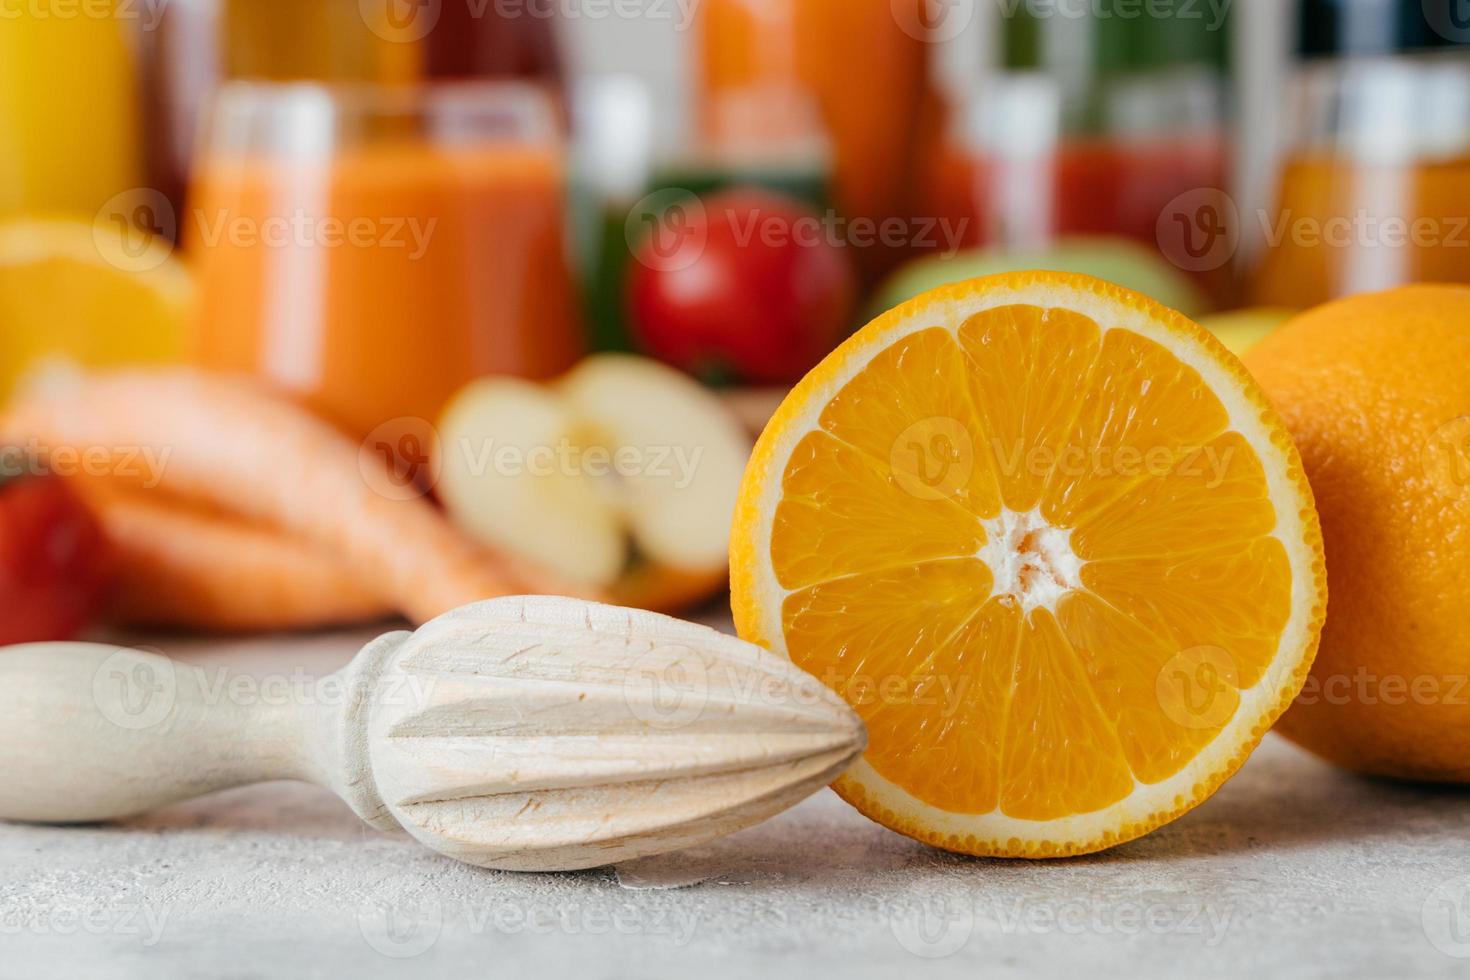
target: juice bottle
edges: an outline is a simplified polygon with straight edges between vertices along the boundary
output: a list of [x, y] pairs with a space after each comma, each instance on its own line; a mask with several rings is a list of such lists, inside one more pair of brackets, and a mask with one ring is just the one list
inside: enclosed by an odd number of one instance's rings
[[431, 78], [509, 78], [538, 79], [559, 86], [564, 75], [556, 30], [557, 23], [551, 16], [532, 14], [533, 5], [527, 4], [515, 12], [503, 12], [494, 2], [478, 6], [468, 0], [451, 0], [441, 6], [437, 22], [423, 40], [424, 73]]
[[0, 180], [0, 214], [66, 212], [90, 218], [114, 195], [142, 184], [138, 126], [136, 68], [129, 41], [135, 22], [125, 14], [141, 8], [113, 3], [80, 5], [71, 0], [28, 0], [0, 18]]
[[550, 100], [533, 88], [482, 85], [392, 91], [232, 83], [219, 97], [206, 155], [198, 168], [187, 238], [196, 255], [200, 294], [198, 359], [206, 367], [252, 373], [267, 378], [358, 437], [397, 417], [434, 419], [459, 386], [488, 373], [546, 378], [567, 369], [580, 353], [581, 337], [566, 259], [563, 152]]
[[[1157, 224], [1170, 202], [1187, 192], [1225, 187], [1229, 149], [1224, 116], [1228, 18], [1207, 5], [1135, 6], [1130, 16], [1108, 15], [1109, 5], [1095, 5], [1090, 16], [1043, 16], [1051, 7], [1022, 1], [1008, 11], [999, 24], [1004, 67], [958, 103], [946, 140], [925, 181], [928, 209], [952, 222], [968, 220], [966, 243], [1041, 250], [1058, 237], [1116, 235], [1159, 249]], [[1197, 273], [1200, 284], [1222, 302], [1231, 292], [1230, 269]]]
[[1258, 303], [1303, 308], [1353, 293], [1383, 289], [1409, 282], [1470, 282], [1470, 99], [1470, 33], [1437, 29], [1452, 22], [1434, 19], [1435, 3], [1317, 2], [1303, 5], [1299, 68], [1291, 86], [1289, 115], [1293, 140], [1281, 165], [1275, 202], [1259, 223], [1265, 241], [1252, 278], [1252, 298]]
[[[927, 0], [705, 0], [700, 9], [699, 79], [702, 123], [708, 136], [721, 143], [739, 143], [752, 128], [769, 125], [769, 115], [742, 111], [751, 98], [771, 111], [781, 104], [783, 91], [817, 101], [835, 155], [834, 196], [836, 207], [846, 218], [884, 219], [909, 216], [914, 203], [911, 193], [918, 160], [930, 137], [936, 106], [929, 76], [930, 44], [915, 26], [926, 23]], [[899, 257], [876, 248], [863, 250], [862, 262], [874, 275]]]

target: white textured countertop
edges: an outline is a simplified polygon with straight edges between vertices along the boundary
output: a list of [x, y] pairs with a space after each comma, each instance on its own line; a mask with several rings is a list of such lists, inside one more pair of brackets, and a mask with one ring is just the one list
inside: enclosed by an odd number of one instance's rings
[[[587, 978], [690, 974], [702, 977], [817, 975], [890, 978], [920, 973], [961, 977], [1470, 977], [1470, 791], [1369, 782], [1332, 769], [1273, 737], [1216, 797], [1168, 828], [1102, 855], [1040, 864], [970, 859], [926, 848], [867, 821], [827, 791], [768, 823], [695, 851], [628, 867], [559, 875], [519, 875], [463, 867], [399, 836], [367, 830], [328, 792], [298, 784], [272, 784], [222, 793], [118, 826], [63, 829], [0, 824], [0, 974], [2, 978], [388, 976]], [[158, 641], [164, 652], [258, 675], [330, 671], [354, 653], [362, 635], [212, 644]]]

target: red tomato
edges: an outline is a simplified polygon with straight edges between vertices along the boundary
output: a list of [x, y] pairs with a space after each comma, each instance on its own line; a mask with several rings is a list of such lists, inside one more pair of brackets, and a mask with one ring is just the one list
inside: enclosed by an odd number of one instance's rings
[[633, 332], [644, 351], [694, 374], [764, 384], [796, 382], [841, 341], [851, 327], [859, 287], [847, 250], [830, 240], [832, 234], [817, 213], [787, 197], [760, 190], [732, 189], [703, 200], [703, 206], [683, 209], [675, 221], [667, 214], [635, 253], [628, 286]]
[[107, 549], [103, 531], [89, 510], [63, 480], [50, 475], [0, 475], [0, 645], [66, 639], [75, 635], [99, 611], [108, 575]]

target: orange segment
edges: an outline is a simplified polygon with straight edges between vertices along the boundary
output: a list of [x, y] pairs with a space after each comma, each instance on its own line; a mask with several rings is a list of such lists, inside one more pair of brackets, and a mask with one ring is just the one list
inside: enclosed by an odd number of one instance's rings
[[784, 478], [784, 492], [775, 517], [771, 549], [775, 570], [783, 588], [795, 589], [842, 576], [941, 558], [976, 553], [985, 539], [980, 520], [947, 499], [925, 499], [900, 487], [873, 459], [822, 431], [808, 434], [793, 453]]
[[[1075, 524], [1074, 545], [1080, 557], [1094, 561], [1184, 554], [1249, 541], [1269, 534], [1277, 522], [1260, 460], [1238, 433], [1229, 433], [1198, 448], [1181, 446], [1177, 453], [1170, 445], [1171, 464], [1166, 472], [1139, 477], [1125, 494]], [[1098, 482], [1117, 482], [1118, 478], [1110, 474]]]
[[[1236, 688], [1188, 690], [1191, 677], [1177, 673], [1187, 667], [1183, 661], [1173, 663], [1180, 649], [1168, 640], [1149, 631], [1096, 596], [1084, 593], [1069, 598], [1057, 611], [1062, 630], [1087, 667], [1095, 695], [1118, 736], [1126, 764], [1140, 781], [1153, 784], [1175, 774], [1215, 737], [1234, 714], [1240, 700]], [[1158, 699], [1161, 682], [1169, 701]], [[1115, 656], [1120, 649], [1130, 652], [1127, 657]], [[1219, 704], [1205, 700], [1219, 696]]]
[[1020, 819], [1045, 821], [1103, 808], [1127, 796], [1134, 779], [1121, 751], [1116, 730], [1101, 709], [1082, 660], [1061, 631], [1052, 612], [1040, 610], [1029, 617], [1021, 641], [1021, 651], [1003, 735], [1002, 812]]
[[1280, 540], [1260, 536], [1237, 551], [1177, 558], [1089, 563], [1082, 572], [1083, 583], [1096, 596], [1164, 640], [1176, 651], [1202, 646], [1216, 646], [1229, 657], [1243, 687], [1253, 686], [1268, 668], [1291, 610], [1291, 564]]
[[1055, 855], [1095, 850], [1141, 834], [1196, 805], [1233, 772], [1300, 686], [1314, 652], [1324, 600], [1319, 534], [1305, 482], [1279, 422], [1235, 360], [1196, 326], [1140, 297], [1085, 277], [1032, 272], [958, 284], [918, 298], [863, 329], [796, 388], [765, 431], [746, 474], [732, 544], [732, 598], [740, 635], [785, 653], [843, 695], [869, 724], [869, 751], [836, 789], [870, 816], [915, 837], [973, 853]]
[[971, 317], [959, 330], [959, 339], [968, 357], [971, 391], [977, 411], [973, 424], [983, 427], [1002, 482], [1005, 506], [1014, 511], [1028, 511], [1036, 507], [1043, 486], [1060, 461], [1063, 437], [1082, 405], [1068, 394], [1070, 386], [1085, 385], [1092, 372], [1100, 341], [1100, 327], [1090, 319], [1063, 309], [1044, 309], [1029, 305], [994, 308]]
[[979, 516], [993, 516], [999, 508], [999, 493], [983, 442], [965, 380], [970, 369], [951, 332], [938, 327], [919, 330], [883, 350], [827, 404], [821, 414], [821, 427], [866, 453], [896, 485], [913, 496], [928, 499], [949, 498]]
[[[977, 559], [956, 559], [852, 576], [794, 591], [785, 599], [783, 617], [795, 627], [791, 652], [794, 660], [825, 658], [839, 673], [835, 678], [860, 678], [871, 672], [874, 680], [895, 679], [902, 681], [922, 672], [934, 651], [953, 638], [983, 604], [992, 587], [991, 573]], [[856, 603], [865, 603], [873, 614], [864, 616], [852, 615]], [[834, 687], [838, 682], [824, 676]]]
[[[980, 810], [994, 808], [997, 798], [998, 737], [1005, 707], [1003, 681], [1013, 670], [1020, 617], [1015, 607], [986, 601], [993, 584], [988, 568], [975, 559], [930, 563], [827, 583], [792, 593], [785, 602], [784, 619], [792, 625], [792, 658], [843, 695], [869, 726], [870, 737], [879, 732], [886, 749], [871, 756], [874, 765], [900, 779], [915, 776], [914, 789], [925, 798], [944, 801], [963, 799], [962, 805]], [[875, 617], [856, 617], [851, 614], [855, 602], [881, 610]], [[975, 753], [990, 754], [992, 765], [974, 766]]]
[[1185, 364], [1157, 342], [1126, 330], [1113, 330], [1104, 337], [1089, 396], [1083, 401], [1067, 440], [1069, 466], [1058, 467], [1048, 487], [1046, 517], [1052, 522], [1073, 527], [1101, 506], [1119, 500], [1144, 478], [1171, 472], [1180, 465], [1178, 457], [1192, 453], [1225, 430], [1229, 419], [1217, 396], [1204, 383], [1196, 369]]

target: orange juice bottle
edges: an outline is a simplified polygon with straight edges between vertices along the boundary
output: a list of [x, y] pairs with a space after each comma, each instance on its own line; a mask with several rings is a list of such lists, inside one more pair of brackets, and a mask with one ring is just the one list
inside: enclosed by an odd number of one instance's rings
[[[1324, 0], [1307, 0], [1302, 9], [1300, 52], [1304, 60], [1292, 84], [1290, 119], [1294, 140], [1281, 167], [1275, 201], [1254, 229], [1265, 239], [1252, 279], [1252, 299], [1262, 304], [1302, 308], [1354, 293], [1379, 290], [1410, 282], [1470, 282], [1470, 103], [1461, 96], [1470, 89], [1470, 33], [1434, 13], [1448, 9], [1448, 4], [1346, 2], [1340, 20], [1325, 16]], [[1375, 16], [1381, 21], [1377, 32], [1360, 29]]]
[[256, 374], [287, 390], [358, 438], [399, 417], [433, 420], [459, 387], [487, 373], [546, 378], [569, 368], [582, 348], [565, 251], [563, 155], [550, 96], [529, 86], [491, 84], [402, 90], [232, 84], [219, 95], [206, 155], [198, 167], [185, 237], [196, 258], [199, 282], [199, 361], [210, 368]]
[[[700, 85], [703, 124], [715, 143], [739, 143], [743, 134], [729, 129], [770, 123], [769, 115], [724, 111], [726, 107], [747, 104], [750, 92], [792, 90], [818, 101], [835, 157], [834, 194], [838, 210], [848, 218], [884, 219], [907, 216], [918, 151], [935, 108], [929, 80], [928, 0], [706, 0], [700, 7]], [[863, 257], [870, 272], [893, 260], [874, 248]], [[768, 105], [779, 103], [779, 98], [756, 97], [755, 101]]]
[[146, 16], [142, 6], [106, 2], [81, 5], [71, 0], [29, 0], [0, 17], [0, 215], [22, 212], [68, 212], [90, 218], [115, 194], [138, 187], [142, 181], [136, 98], [136, 70], [129, 42], [135, 16]]

